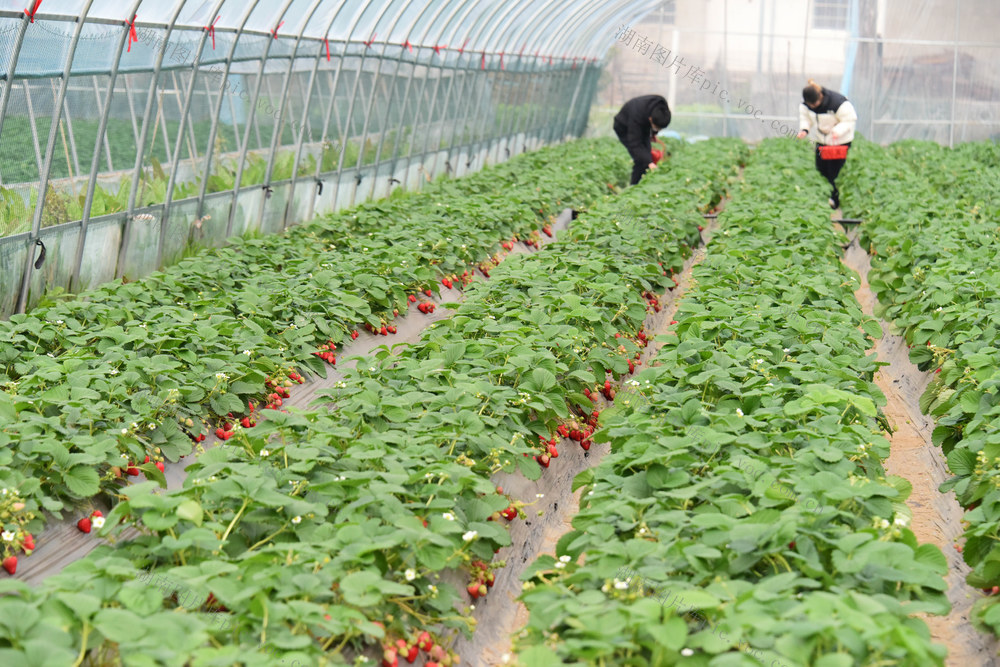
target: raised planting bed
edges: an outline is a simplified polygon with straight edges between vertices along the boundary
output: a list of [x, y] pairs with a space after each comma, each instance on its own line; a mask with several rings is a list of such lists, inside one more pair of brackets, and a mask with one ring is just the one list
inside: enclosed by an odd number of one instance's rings
[[944, 556], [935, 546], [918, 544], [909, 528], [908, 482], [885, 474], [881, 462], [889, 455], [878, 408], [885, 400], [872, 381], [877, 363], [866, 351], [881, 327], [862, 314], [853, 294], [857, 278], [839, 262], [838, 238], [830, 226], [824, 186], [814, 174], [810, 151], [790, 140], [768, 140], [755, 151], [743, 175], [744, 184], [719, 216], [720, 226], [675, 317], [677, 321], [655, 361], [633, 378], [646, 400], [604, 412], [594, 441], [611, 443], [611, 452], [598, 467], [577, 477], [582, 509], [552, 555], [539, 558], [527, 573], [523, 600], [531, 615], [524, 635], [516, 644], [520, 665], [537, 665], [943, 665], [944, 647], [932, 644], [926, 625], [911, 614], [947, 612]]
[[138, 282], [110, 284], [70, 300], [52, 302], [0, 324], [0, 445], [0, 483], [20, 496], [3, 517], [16, 537], [4, 545], [4, 559], [29, 551], [48, 514], [58, 517], [70, 506], [73, 519], [90, 516], [89, 498], [116, 495], [127, 482], [143, 475], [163, 483], [162, 466], [190, 453], [197, 440], [226, 429], [265, 405], [281, 406], [289, 381], [300, 381], [300, 374], [322, 374], [335, 358], [331, 350], [366, 325], [388, 335], [395, 312], [404, 312], [417, 295], [429, 296], [450, 285], [461, 287], [486, 272], [516, 240], [538, 245], [554, 214], [571, 202], [582, 208], [615, 188], [615, 178], [626, 166], [612, 154], [613, 141], [587, 141], [539, 151], [465, 179], [436, 183], [420, 194], [406, 194], [296, 228], [285, 235], [236, 241], [232, 247], [204, 253]]
[[557, 242], [532, 255], [512, 255], [491, 272], [491, 281], [473, 283], [454, 316], [429, 329], [421, 343], [399, 356], [384, 350], [357, 360], [339, 385], [319, 397], [333, 406], [289, 413], [273, 410], [253, 428], [234, 427], [228, 445], [205, 452], [190, 466], [183, 490], [161, 492], [155, 480], [124, 486], [98, 532], [106, 536], [137, 528], [143, 535], [114, 547], [101, 547], [35, 589], [5, 579], [0, 617], [21, 620], [0, 630], [3, 664], [62, 663], [82, 655], [96, 664], [274, 664], [277, 659], [312, 664], [346, 664], [360, 654], [379, 656], [389, 640], [423, 644], [416, 652], [448, 665], [455, 656], [425, 650], [474, 625], [465, 610], [470, 583], [488, 584], [494, 551], [510, 542], [505, 524], [533, 499], [508, 499], [490, 479], [502, 471], [540, 477], [550, 447], [538, 438], [558, 438], [556, 424], [583, 405], [589, 417], [593, 404], [583, 393], [610, 371], [611, 390], [628, 369], [640, 326], [660, 293], [674, 284], [669, 271], [680, 267], [698, 237], [699, 213], [720, 196], [741, 152], [732, 141], [689, 147], [688, 173], [679, 156], [667, 190], [676, 191], [681, 178], [691, 178], [692, 192], [663, 197], [647, 220], [619, 228], [611, 218], [589, 223], [586, 212], [573, 223], [568, 242]]
[[857, 164], [847, 173], [845, 208], [865, 219], [863, 243], [873, 253], [869, 281], [879, 302], [879, 313], [901, 332], [910, 348], [909, 359], [931, 376], [919, 403], [921, 411], [936, 420], [932, 443], [941, 447], [953, 477], [939, 487], [942, 492], [953, 491], [966, 512], [964, 538], [954, 545], [972, 570], [966, 581], [983, 591], [983, 597], [973, 606], [972, 619], [978, 628], [1000, 634], [1000, 481], [1000, 275], [995, 262], [1000, 250], [1000, 197], [996, 185], [1000, 178], [995, 145], [967, 145], [953, 150], [914, 141], [887, 150], [865, 141], [859, 147]]

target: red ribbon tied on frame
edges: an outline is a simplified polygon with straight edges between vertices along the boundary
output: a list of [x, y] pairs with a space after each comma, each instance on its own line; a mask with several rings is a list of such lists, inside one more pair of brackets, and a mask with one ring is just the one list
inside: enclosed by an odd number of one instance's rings
[[444, 45], [436, 45], [431, 48], [435, 51], [436, 55], [440, 55], [440, 51], [443, 49], [448, 48]]
[[24, 11], [27, 16], [29, 16], [31, 23], [34, 23], [35, 17], [42, 0], [35, 0], [33, 7], [30, 11], [26, 8]]
[[328, 41], [328, 40], [325, 36], [324, 41], [326, 49], [326, 56], [329, 63], [330, 60], [330, 51]]
[[278, 39], [278, 33], [277, 35], [278, 30], [282, 27], [285, 21], [281, 21], [271, 32], [272, 35], [274, 39]]
[[372, 37], [367, 41], [363, 42], [367, 48], [365, 49], [370, 48], [374, 41], [377, 34], [373, 32]]
[[127, 52], [130, 52], [131, 46], [133, 42], [138, 43], [137, 35], [135, 29], [135, 20], [137, 19], [137, 15], [134, 15], [132, 20], [126, 24], [129, 28], [128, 45]]
[[211, 36], [212, 42], [212, 47], [214, 51], [216, 47], [215, 36], [215, 26], [219, 20], [220, 20], [221, 16], [217, 16], [214, 22], [210, 25], [205, 28]]

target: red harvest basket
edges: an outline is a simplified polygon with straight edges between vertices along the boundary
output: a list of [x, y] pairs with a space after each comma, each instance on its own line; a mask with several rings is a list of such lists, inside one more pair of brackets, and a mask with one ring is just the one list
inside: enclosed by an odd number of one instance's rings
[[845, 159], [848, 151], [848, 146], [844, 145], [831, 145], [827, 146], [820, 146], [819, 149], [820, 159], [827, 160], [832, 160]]

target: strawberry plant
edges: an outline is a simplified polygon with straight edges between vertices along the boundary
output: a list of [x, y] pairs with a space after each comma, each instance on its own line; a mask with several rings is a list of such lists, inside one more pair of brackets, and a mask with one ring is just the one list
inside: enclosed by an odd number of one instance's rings
[[[888, 441], [880, 434], [878, 406], [885, 401], [871, 380], [878, 365], [866, 355], [869, 335], [882, 334], [876, 323], [862, 315], [853, 295], [856, 278], [839, 263], [819, 180], [811, 176], [811, 157], [792, 141], [765, 141], [753, 155], [744, 174], [745, 183], [726, 207], [705, 261], [699, 265], [654, 365], [636, 374], [646, 400], [604, 412], [594, 441], [611, 443], [611, 453], [573, 483], [583, 490], [580, 511], [552, 555], [540, 557], [525, 574], [523, 599], [531, 614], [527, 637], [516, 644], [524, 664], [736, 664], [745, 650], [764, 664], [943, 664], [943, 648], [931, 644], [928, 629], [908, 616], [914, 610], [947, 612], [944, 558], [936, 547], [918, 544], [908, 527], [907, 482], [884, 473], [881, 462], [888, 454]], [[644, 583], [635, 586], [617, 575], [623, 567], [638, 573]], [[745, 469], [747, 461], [769, 472], [761, 477]], [[820, 511], [800, 500], [816, 499]]]

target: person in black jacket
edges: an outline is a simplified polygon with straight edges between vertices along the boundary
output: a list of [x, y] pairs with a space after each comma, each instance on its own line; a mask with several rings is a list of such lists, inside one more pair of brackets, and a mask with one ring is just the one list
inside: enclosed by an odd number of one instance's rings
[[647, 95], [634, 98], [625, 103], [614, 119], [614, 131], [633, 159], [634, 164], [630, 184], [637, 184], [647, 169], [656, 169], [651, 147], [651, 140], [656, 137], [657, 133], [669, 124], [671, 117], [671, 112], [665, 99], [658, 95]]

